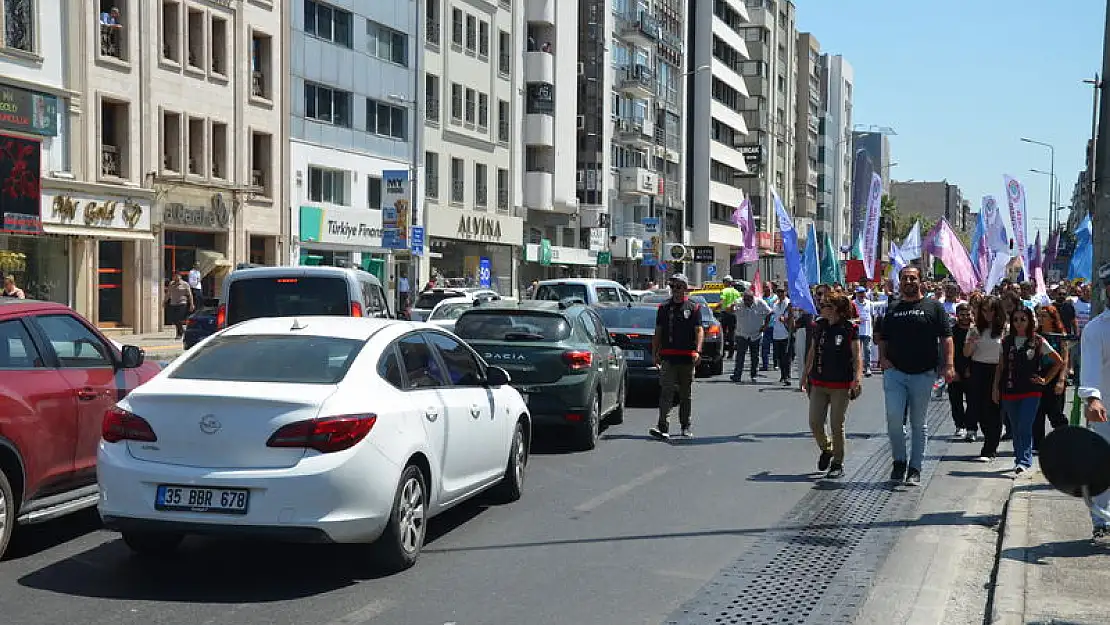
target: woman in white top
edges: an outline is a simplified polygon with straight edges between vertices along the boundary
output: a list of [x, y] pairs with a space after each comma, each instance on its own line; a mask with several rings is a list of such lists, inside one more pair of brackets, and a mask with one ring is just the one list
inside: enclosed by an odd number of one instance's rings
[[964, 356], [971, 359], [971, 374], [968, 386], [968, 399], [967, 422], [969, 426], [965, 441], [976, 442], [975, 422], [984, 435], [983, 446], [977, 461], [988, 462], [996, 456], [1002, 433], [1002, 420], [998, 403], [993, 400], [992, 394], [995, 370], [1001, 355], [1002, 339], [1006, 330], [1006, 316], [1000, 297], [990, 296], [983, 299], [977, 309], [975, 326], [969, 330], [964, 347]]

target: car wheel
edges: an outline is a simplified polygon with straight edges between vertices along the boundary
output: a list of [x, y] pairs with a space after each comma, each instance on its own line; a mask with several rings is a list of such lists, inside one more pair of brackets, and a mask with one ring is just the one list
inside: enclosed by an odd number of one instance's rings
[[504, 502], [509, 503], [519, 500], [522, 496], [526, 469], [529, 458], [529, 448], [528, 441], [525, 435], [525, 427], [523, 423], [518, 422], [516, 426], [505, 473], [498, 489], [498, 493]]
[[10, 540], [15, 528], [17, 515], [17, 506], [11, 486], [5, 473], [0, 470], [0, 558], [2, 558], [10, 542]]
[[589, 411], [584, 422], [579, 425], [578, 432], [578, 438], [579, 448], [586, 451], [596, 448], [600, 430], [601, 400], [599, 392], [592, 397]]
[[378, 558], [388, 571], [394, 572], [406, 569], [415, 564], [423, 547], [426, 531], [428, 498], [425, 487], [426, 482], [420, 468], [409, 464], [401, 474], [390, 517], [386, 529], [375, 545], [378, 552]]
[[714, 362], [711, 369], [711, 375], [719, 375], [723, 374], [724, 370], [724, 359], [722, 358]]
[[623, 377], [617, 391], [617, 404], [615, 408], [610, 414], [608, 418], [609, 423], [614, 424], [619, 424], [623, 423], [626, 403], [626, 386], [627, 388], [626, 378]]
[[125, 543], [136, 554], [144, 556], [162, 556], [169, 555], [175, 552], [185, 536], [179, 533], [139, 532], [123, 532], [122, 536]]

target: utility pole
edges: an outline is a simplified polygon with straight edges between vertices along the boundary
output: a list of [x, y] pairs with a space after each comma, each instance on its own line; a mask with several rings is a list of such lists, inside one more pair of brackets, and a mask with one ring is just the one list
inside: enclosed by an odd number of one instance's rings
[[[1098, 139], [1096, 143], [1096, 161], [1097, 169], [1093, 169], [1096, 204], [1092, 207], [1092, 239], [1094, 247], [1094, 257], [1093, 268], [1096, 273], [1099, 266], [1110, 261], [1110, 98], [1102, 97], [1100, 104]], [[1103, 77], [1110, 75], [1110, 0], [1108, 0], [1104, 26]], [[1101, 288], [1091, 289], [1099, 294], [1094, 303], [1095, 314], [1100, 313], [1106, 304], [1103, 294], [1105, 290]]]

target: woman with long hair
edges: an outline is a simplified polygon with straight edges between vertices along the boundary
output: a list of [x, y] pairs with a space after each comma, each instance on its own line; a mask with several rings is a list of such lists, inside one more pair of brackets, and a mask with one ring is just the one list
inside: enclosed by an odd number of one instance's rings
[[1013, 436], [1015, 459], [1014, 474], [1019, 475], [1032, 468], [1033, 425], [1046, 382], [1055, 379], [1062, 371], [1063, 359], [1042, 336], [1036, 333], [1033, 313], [1022, 305], [1012, 312], [1010, 317], [1011, 333], [1003, 339], [1001, 358], [996, 369], [993, 392], [994, 398], [1010, 419]]
[[[862, 361], [857, 331], [851, 321], [852, 311], [849, 298], [840, 292], [826, 297], [821, 303], [821, 317], [815, 322], [801, 382], [801, 390], [809, 396], [809, 420], [812, 433], [820, 452], [817, 468], [822, 471], [828, 470], [826, 477], [833, 479], [842, 477], [845, 452], [845, 422], [849, 401], [859, 395], [862, 372]], [[825, 425], [831, 421], [832, 438], [827, 435]]]
[[970, 377], [967, 384], [968, 406], [965, 422], [967, 430], [965, 438], [966, 442], [975, 442], [977, 438], [976, 428], [983, 433], [983, 445], [976, 461], [989, 462], [996, 456], [1002, 432], [1002, 425], [999, 406], [992, 396], [995, 372], [1001, 353], [1001, 343], [1006, 327], [1006, 317], [999, 297], [989, 296], [982, 300], [978, 309], [974, 327], [969, 330], [964, 345], [964, 356], [970, 359]]
[[1049, 305], [1037, 309], [1037, 331], [1061, 357], [1063, 363], [1061, 371], [1054, 379], [1047, 380], [1040, 401], [1033, 427], [1033, 450], [1037, 452], [1045, 436], [1045, 426], [1046, 420], [1056, 429], [1068, 425], [1068, 420], [1064, 414], [1066, 395], [1066, 374], [1070, 366], [1069, 351], [1062, 338], [1068, 334], [1056, 306]]

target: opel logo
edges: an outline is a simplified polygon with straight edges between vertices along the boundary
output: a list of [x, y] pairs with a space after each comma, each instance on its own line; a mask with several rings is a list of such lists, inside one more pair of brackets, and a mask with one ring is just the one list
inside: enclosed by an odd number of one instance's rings
[[219, 420], [216, 419], [214, 415], [209, 414], [202, 417], [199, 422], [199, 428], [203, 433], [211, 435], [215, 434], [222, 429], [222, 425]]

